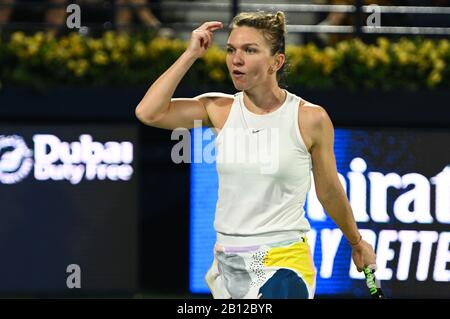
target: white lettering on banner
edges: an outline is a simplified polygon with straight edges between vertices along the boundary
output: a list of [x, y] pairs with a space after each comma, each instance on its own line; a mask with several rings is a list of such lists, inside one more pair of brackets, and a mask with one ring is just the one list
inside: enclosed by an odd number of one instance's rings
[[[348, 186], [342, 175], [338, 173], [339, 178], [344, 189], [349, 194], [350, 202], [356, 222], [365, 222], [390, 223], [391, 219], [388, 213], [387, 200], [387, 192], [390, 187], [400, 190], [415, 186], [399, 195], [393, 202], [392, 212], [395, 219], [403, 223], [412, 224], [410, 223], [429, 224], [435, 221], [432, 215], [430, 204], [432, 190], [430, 184], [435, 184], [435, 210], [436, 222], [450, 224], [450, 166], [445, 167], [442, 171], [429, 180], [423, 175], [416, 173], [411, 173], [401, 176], [396, 173], [383, 174], [379, 172], [367, 172], [370, 189], [370, 212], [366, 212], [367, 202], [367, 181], [363, 174], [367, 167], [365, 161], [361, 158], [354, 158], [350, 164], [351, 171], [347, 172]], [[317, 198], [314, 181], [308, 194], [307, 215], [313, 221], [326, 221], [326, 215]]]
[[447, 270], [447, 265], [450, 261], [450, 253], [449, 249], [450, 239], [450, 232], [445, 232], [440, 235], [437, 247], [435, 265], [433, 274], [433, 278], [435, 281], [450, 282], [450, 270]]
[[358, 185], [358, 187], [350, 187], [350, 203], [354, 212], [355, 217], [356, 221], [361, 222], [366, 222], [370, 220], [369, 216], [366, 211], [366, 188], [367, 190], [366, 180], [363, 174], [367, 169], [367, 165], [365, 161], [361, 158], [354, 158], [350, 164], [351, 171], [347, 175], [351, 185]]
[[424, 281], [428, 279], [429, 267], [431, 257], [431, 253], [433, 244], [438, 240], [439, 234], [435, 231], [420, 231], [418, 236], [420, 243], [420, 248], [418, 261], [418, 265], [416, 275], [417, 280]]
[[398, 235], [397, 231], [393, 230], [382, 230], [379, 234], [377, 249], [377, 258], [376, 262], [377, 266], [377, 278], [380, 280], [391, 280], [393, 271], [387, 267], [387, 262], [393, 260], [395, 255], [394, 250], [390, 248], [390, 244], [398, 239]]
[[34, 168], [35, 178], [38, 180], [47, 180], [49, 179], [58, 181], [59, 180], [69, 180], [73, 184], [78, 184], [81, 180], [85, 171], [85, 167], [82, 165], [72, 165], [68, 164], [54, 165], [42, 165], [36, 163]]
[[386, 223], [390, 221], [387, 211], [387, 189], [390, 187], [401, 188], [401, 178], [398, 174], [394, 173], [390, 173], [386, 175], [378, 172], [371, 172], [367, 175], [370, 181], [371, 188], [370, 186], [370, 209], [371, 217], [373, 221], [382, 223]]
[[432, 178], [431, 177], [431, 182], [436, 185], [436, 196], [435, 200], [436, 206], [435, 208], [436, 212], [436, 218], [438, 222], [443, 223], [450, 224], [450, 165], [444, 168], [444, 170]]
[[130, 142], [115, 142], [109, 141], [104, 144], [94, 141], [91, 135], [86, 134], [80, 135], [79, 140], [71, 143], [61, 141], [57, 136], [49, 134], [37, 134], [33, 136], [35, 161], [34, 173], [37, 180], [53, 180], [57, 181], [64, 180], [68, 180], [72, 184], [77, 184], [81, 182], [84, 176], [87, 180], [92, 180], [96, 179], [103, 180], [107, 179], [114, 181], [121, 180], [125, 181], [130, 180], [133, 173], [133, 169], [131, 165], [133, 158], [133, 144]]
[[413, 245], [418, 239], [418, 232], [410, 230], [403, 230], [398, 233], [398, 237], [401, 242], [397, 268], [397, 279], [402, 281], [407, 280], [409, 276], [411, 257]]
[[[373, 222], [382, 224], [397, 222], [404, 224], [430, 224], [438, 222], [444, 224], [450, 224], [450, 165], [446, 166], [442, 171], [430, 178], [418, 173], [409, 173], [402, 175], [394, 173], [367, 172], [367, 165], [363, 158], [356, 157], [350, 163], [350, 170], [345, 178], [338, 172], [339, 178], [344, 190], [348, 194], [349, 200], [355, 219], [359, 223]], [[433, 280], [437, 282], [450, 282], [450, 271], [448, 267], [450, 260], [450, 252], [449, 248], [450, 236], [448, 232], [441, 232], [417, 229], [409, 230], [383, 230], [378, 233], [369, 229], [359, 229], [364, 239], [376, 248], [377, 260], [377, 277], [381, 280], [394, 280], [404, 281], [415, 275], [417, 281]], [[325, 279], [332, 277], [335, 258], [339, 255], [338, 248], [342, 237], [337, 229], [321, 229], [320, 234], [313, 228], [309, 237], [312, 253], [319, 240], [321, 249], [320, 277]], [[313, 224], [327, 221], [327, 216], [317, 196], [313, 175], [311, 175], [311, 189], [308, 194], [306, 210], [306, 214]], [[349, 277], [355, 279], [364, 279], [363, 273], [357, 271], [354, 263], [350, 259]], [[392, 199], [392, 205], [388, 207], [388, 193], [391, 187], [398, 196]], [[417, 265], [412, 265], [413, 256], [418, 253]], [[431, 202], [434, 193], [435, 203], [433, 213]], [[435, 257], [432, 251], [436, 251]]]
[[[411, 173], [412, 174], [407, 174], [402, 177], [402, 185], [404, 189], [411, 184], [416, 185], [413, 189], [400, 195], [394, 203], [394, 214], [398, 220], [404, 223], [412, 223], [416, 222], [421, 223], [432, 223], [433, 219], [430, 213], [430, 185], [427, 178], [419, 174]], [[408, 208], [411, 203], [414, 203], [414, 210], [410, 212]]]
[[61, 142], [59, 147], [61, 148], [60, 158], [63, 163], [81, 163], [81, 144], [78, 142], [74, 142], [70, 144], [66, 142]]
[[[120, 153], [121, 159], [118, 163], [121, 161], [122, 163], [127, 164], [131, 164], [133, 161], [133, 144], [130, 142], [121, 142], [120, 145]], [[114, 142], [109, 142], [106, 144], [111, 143], [116, 143]]]
[[[35, 161], [41, 164], [49, 164], [55, 162], [59, 159], [59, 155], [57, 152], [58, 147], [61, 142], [58, 137], [48, 134], [43, 134], [39, 135], [34, 135], [33, 139], [34, 143], [34, 149]], [[49, 147], [49, 151], [47, 154], [47, 147]]]
[[341, 230], [336, 228], [337, 229], [323, 229], [320, 235], [321, 239], [322, 255], [322, 260], [320, 272], [320, 276], [323, 278], [330, 278], [332, 275], [335, 257], [340, 243], [341, 242], [342, 234]]
[[[450, 282], [450, 272], [447, 268], [450, 261], [450, 232], [423, 231], [405, 230], [398, 231], [394, 230], [383, 230], [379, 232], [378, 237], [374, 231], [369, 229], [360, 229], [360, 233], [367, 242], [375, 248], [377, 259], [377, 278], [381, 280], [389, 280], [394, 279], [403, 281], [409, 279], [411, 270], [414, 268], [411, 262], [414, 247], [419, 248], [416, 275], [416, 280], [423, 281], [429, 279], [430, 265], [433, 266], [432, 270], [433, 280], [439, 282]], [[331, 229], [323, 228], [320, 233], [322, 260], [321, 262], [320, 277], [326, 279], [331, 277], [338, 248], [343, 238], [342, 233], [339, 228]], [[358, 272], [352, 260], [350, 260], [349, 277], [353, 279], [364, 279], [364, 273]], [[316, 236], [317, 230], [313, 229], [308, 234], [308, 240], [313, 253], [317, 241]], [[388, 262], [395, 260], [396, 256], [396, 251], [398, 251], [398, 262], [395, 266], [396, 270], [395, 277], [392, 269], [388, 267]], [[437, 242], [436, 255], [434, 262], [431, 258], [431, 253], [435, 242]], [[395, 250], [391, 246], [394, 242], [399, 246]], [[418, 243], [418, 247], [413, 245]]]

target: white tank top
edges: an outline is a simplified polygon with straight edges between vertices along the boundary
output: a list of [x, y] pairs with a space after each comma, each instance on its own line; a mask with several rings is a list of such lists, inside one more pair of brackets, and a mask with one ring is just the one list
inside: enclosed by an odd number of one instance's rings
[[298, 123], [299, 105], [301, 98], [286, 91], [287, 95], [286, 99], [280, 107], [271, 113], [260, 115], [250, 112], [244, 104], [242, 92], [236, 93], [228, 118], [216, 138], [216, 166], [219, 180], [218, 199], [216, 207], [214, 226], [217, 233], [217, 244], [225, 246], [249, 246], [294, 239], [297, 239], [311, 228], [305, 216], [304, 207], [306, 195], [310, 188], [311, 157], [301, 136]]

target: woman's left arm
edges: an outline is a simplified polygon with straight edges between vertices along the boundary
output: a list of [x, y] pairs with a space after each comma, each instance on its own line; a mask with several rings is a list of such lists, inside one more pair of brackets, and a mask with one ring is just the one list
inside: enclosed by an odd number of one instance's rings
[[364, 240], [359, 232], [353, 213], [345, 192], [340, 182], [338, 177], [334, 152], [334, 127], [327, 113], [322, 107], [316, 106], [306, 107], [306, 111], [302, 112], [305, 117], [303, 122], [307, 122], [308, 131], [311, 143], [310, 151], [312, 160], [312, 168], [317, 197], [327, 213], [338, 226], [351, 245], [353, 261], [360, 272], [366, 266], [376, 263], [374, 250], [371, 245]]

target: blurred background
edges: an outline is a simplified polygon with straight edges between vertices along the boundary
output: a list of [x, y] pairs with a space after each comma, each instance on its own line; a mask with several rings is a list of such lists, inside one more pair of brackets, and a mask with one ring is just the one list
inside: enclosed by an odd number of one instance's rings
[[[134, 109], [152, 82], [178, 58], [185, 48], [191, 32], [205, 21], [218, 20], [227, 25], [233, 16], [242, 11], [285, 11], [288, 26], [287, 55], [289, 66], [284, 85], [289, 91], [324, 107], [335, 124], [335, 150], [338, 170], [363, 236], [376, 248], [379, 280], [389, 298], [450, 298], [450, 1], [440, 0], [420, 1], [362, 1], [330, 0], [273, 2], [261, 1], [47, 0], [0, 0], [0, 222], [0, 297], [32, 297], [63, 296], [147, 298], [210, 298], [203, 277], [212, 260], [212, 249], [215, 238], [212, 222], [217, 194], [217, 179], [214, 163], [194, 160], [202, 157], [210, 138], [205, 129], [192, 130], [191, 156], [193, 163], [174, 163], [170, 156], [178, 141], [170, 136], [173, 132], [144, 126], [134, 117]], [[351, 252], [341, 233], [325, 214], [312, 188], [308, 196], [306, 211], [312, 226], [309, 237], [318, 274], [317, 298], [369, 298], [364, 281], [351, 265]], [[236, 93], [225, 66], [225, 46], [228, 34], [226, 28], [215, 33], [214, 45], [202, 59], [196, 62], [178, 87], [174, 97], [191, 97], [210, 91]]]

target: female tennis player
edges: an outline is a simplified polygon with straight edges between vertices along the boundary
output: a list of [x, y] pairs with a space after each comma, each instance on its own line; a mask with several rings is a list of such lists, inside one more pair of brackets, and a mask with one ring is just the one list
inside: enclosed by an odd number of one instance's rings
[[221, 22], [206, 22], [193, 31], [187, 50], [150, 87], [136, 108], [136, 117], [147, 125], [164, 129], [193, 128], [195, 120], [200, 120], [204, 126], [211, 127], [216, 133], [217, 167], [219, 186], [214, 225], [217, 235], [213, 262], [205, 277], [214, 298], [314, 298], [316, 274], [306, 235], [310, 227], [303, 208], [313, 172], [317, 196], [327, 213], [342, 231], [352, 249], [352, 258], [358, 270], [375, 263], [375, 254], [372, 246], [365, 241], [358, 230], [349, 202], [338, 178], [333, 148], [334, 130], [332, 122], [324, 109], [301, 98], [280, 87], [279, 82], [285, 63], [285, 44], [286, 26], [284, 13], [245, 12], [235, 16], [229, 27], [226, 63], [237, 93], [233, 95], [210, 92], [191, 98], [173, 98], [174, 91], [183, 77], [197, 59], [201, 58], [212, 44], [214, 31], [223, 27]]

